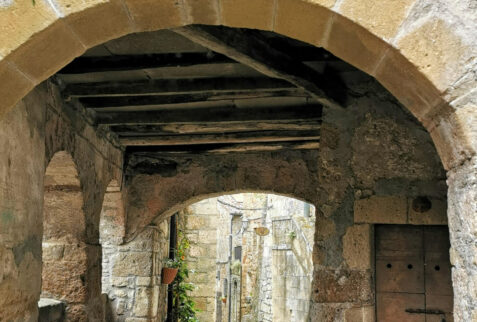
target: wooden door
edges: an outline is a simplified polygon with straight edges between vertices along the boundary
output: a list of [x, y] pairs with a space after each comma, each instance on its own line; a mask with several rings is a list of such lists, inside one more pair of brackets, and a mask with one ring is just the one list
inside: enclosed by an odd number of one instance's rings
[[376, 278], [377, 322], [447, 322], [452, 321], [452, 289], [449, 256], [449, 245], [448, 228], [443, 226], [378, 225], [376, 229]]

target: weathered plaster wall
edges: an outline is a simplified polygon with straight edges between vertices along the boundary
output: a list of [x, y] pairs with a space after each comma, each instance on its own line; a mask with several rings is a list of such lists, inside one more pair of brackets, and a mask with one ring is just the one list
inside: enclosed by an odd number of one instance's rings
[[87, 273], [84, 280], [87, 290], [86, 300], [89, 319], [94, 321], [102, 318], [102, 306], [100, 296], [100, 260], [101, 252], [98, 243], [99, 214], [101, 209], [102, 197], [110, 180], [121, 176], [122, 152], [115, 147], [89, 124], [86, 117], [73, 113], [72, 107], [67, 107], [62, 104], [55, 86], [46, 82], [33, 91], [20, 102], [16, 108], [7, 114], [0, 124], [0, 260], [1, 264], [0, 273], [0, 320], [10, 320], [33, 321], [37, 320], [37, 303], [41, 288], [41, 259], [43, 192], [43, 182], [46, 168], [53, 155], [58, 151], [64, 150], [71, 154], [77, 167], [84, 200], [83, 209], [85, 216], [85, 234]]

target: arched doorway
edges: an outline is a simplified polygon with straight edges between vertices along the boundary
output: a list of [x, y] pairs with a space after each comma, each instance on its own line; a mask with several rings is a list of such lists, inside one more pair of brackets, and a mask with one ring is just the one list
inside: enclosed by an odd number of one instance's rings
[[42, 284], [41, 297], [60, 301], [65, 304], [65, 318], [69, 320], [86, 321], [87, 317], [86, 307], [88, 295], [87, 285], [86, 285], [88, 265], [85, 241], [85, 220], [83, 210], [83, 195], [75, 164], [69, 153], [61, 150], [55, 154], [49, 163], [45, 173], [44, 188], [43, 229], [42, 252]]
[[[192, 285], [191, 298], [198, 310], [196, 316], [201, 321], [308, 321], [311, 301], [313, 270], [312, 256], [315, 227], [315, 211], [313, 205], [288, 197], [262, 193], [240, 193], [205, 199], [190, 205], [177, 214], [178, 246], [187, 245], [184, 262], [189, 271], [189, 278], [185, 281]], [[168, 311], [168, 316], [174, 313]]]

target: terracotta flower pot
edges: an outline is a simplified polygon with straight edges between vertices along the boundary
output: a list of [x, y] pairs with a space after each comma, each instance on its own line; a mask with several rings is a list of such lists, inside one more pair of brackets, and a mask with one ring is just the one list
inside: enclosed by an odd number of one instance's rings
[[178, 268], [173, 268], [163, 267], [162, 270], [162, 283], [164, 284], [168, 284], [172, 283], [176, 276], [178, 271]]

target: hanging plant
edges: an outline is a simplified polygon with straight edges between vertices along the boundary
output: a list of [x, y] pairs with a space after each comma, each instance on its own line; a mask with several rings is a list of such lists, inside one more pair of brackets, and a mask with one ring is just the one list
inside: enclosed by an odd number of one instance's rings
[[179, 261], [174, 259], [170, 259], [166, 260], [162, 269], [162, 283], [165, 284], [171, 284], [174, 280], [179, 270], [180, 265], [181, 265]]

